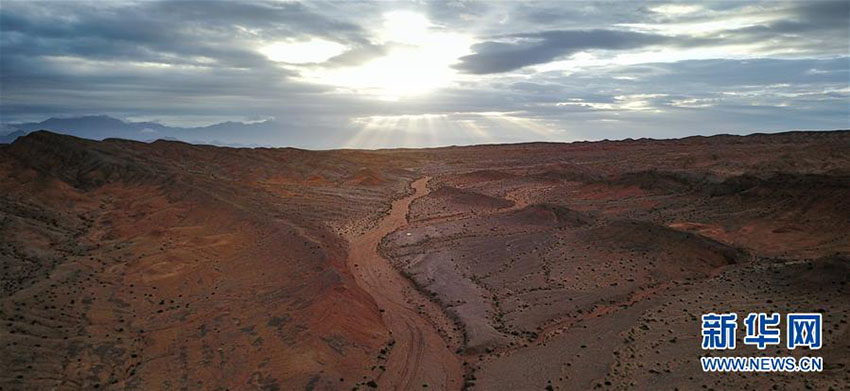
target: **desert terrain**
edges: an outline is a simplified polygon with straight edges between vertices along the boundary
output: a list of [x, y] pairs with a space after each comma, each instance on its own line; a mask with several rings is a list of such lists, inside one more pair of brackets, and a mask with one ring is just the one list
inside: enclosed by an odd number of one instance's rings
[[[290, 148], [226, 148], [165, 141], [146, 143], [114, 139], [93, 141], [38, 130], [0, 149], [0, 390], [294, 390], [445, 389], [450, 390], [719, 389], [848, 389], [850, 378], [850, 131], [812, 132], [567, 143], [538, 143], [414, 149], [312, 151]], [[823, 312], [823, 373], [706, 374], [700, 369], [700, 314], [712, 312]], [[739, 343], [739, 349], [715, 355], [806, 355], [808, 351], [773, 347], [762, 352]]]

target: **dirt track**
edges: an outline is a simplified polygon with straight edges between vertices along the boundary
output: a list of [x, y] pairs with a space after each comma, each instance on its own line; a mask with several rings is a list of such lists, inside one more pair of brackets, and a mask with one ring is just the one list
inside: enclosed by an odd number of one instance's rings
[[413, 195], [394, 201], [390, 213], [380, 221], [376, 227], [359, 236], [350, 239], [350, 249], [348, 265], [353, 271], [357, 284], [370, 294], [381, 309], [384, 322], [391, 332], [394, 343], [387, 358], [386, 370], [377, 380], [381, 388], [398, 389], [409, 389], [420, 388], [426, 385], [439, 389], [459, 389], [462, 384], [462, 370], [460, 361], [453, 351], [461, 341], [452, 323], [439, 307], [416, 290], [409, 281], [398, 273], [377, 251], [380, 242], [384, 236], [407, 225], [406, 217], [410, 202], [428, 193], [426, 176], [413, 182], [412, 186], [415, 191]]

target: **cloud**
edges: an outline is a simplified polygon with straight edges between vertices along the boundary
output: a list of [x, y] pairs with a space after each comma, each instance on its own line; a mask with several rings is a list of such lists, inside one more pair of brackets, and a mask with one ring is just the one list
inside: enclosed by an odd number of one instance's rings
[[[715, 10], [698, 6], [675, 4], [658, 5], [650, 8], [646, 20], [638, 23], [614, 23], [621, 29], [556, 30], [495, 36], [472, 47], [475, 53], [461, 58], [456, 68], [470, 74], [490, 74], [514, 71], [531, 65], [544, 64], [584, 51], [633, 52], [637, 49], [658, 48], [666, 49], [723, 48], [732, 45], [746, 45], [750, 53], [775, 53], [794, 54], [811, 53], [840, 55], [847, 54], [850, 34], [850, 3], [843, 1], [816, 1], [786, 4], [777, 2], [775, 8], [741, 5], [736, 8]], [[577, 10], [525, 10], [523, 17], [534, 22], [549, 23], [566, 18], [570, 24], [575, 17], [596, 14], [583, 8]]]
[[668, 42], [668, 37], [657, 35], [615, 30], [580, 30], [576, 31], [549, 31], [527, 34], [516, 34], [502, 38], [509, 41], [490, 41], [477, 44], [472, 48], [476, 53], [461, 58], [457, 68], [470, 74], [483, 74], [507, 72], [531, 65], [546, 63], [560, 57], [566, 56], [583, 50], [596, 49], [612, 50], [619, 49], [630, 49]]
[[363, 64], [369, 61], [385, 55], [388, 53], [388, 45], [378, 45], [369, 43], [367, 44], [359, 45], [341, 54], [330, 59], [325, 65], [334, 67], [341, 66], [354, 66]]
[[37, 116], [110, 113], [122, 116], [167, 114], [199, 116], [205, 113], [230, 112], [240, 117], [247, 115], [268, 115], [269, 106], [279, 106], [281, 101], [304, 102], [309, 100], [297, 96], [320, 94], [329, 88], [293, 81], [294, 71], [281, 68], [257, 50], [266, 42], [315, 36], [352, 45], [368, 42], [365, 31], [355, 24], [325, 16], [302, 4], [273, 2], [186, 2], [182, 1], [113, 3], [93, 2], [24, 2], [8, 1], [0, 10], [0, 51], [1, 115], [8, 120], [33, 119]]
[[4, 3], [4, 9], [0, 16], [3, 32], [11, 37], [2, 41], [4, 52], [30, 56], [47, 55], [84, 56], [91, 59], [126, 59], [173, 64], [208, 64], [210, 60], [221, 66], [246, 67], [261, 65], [266, 59], [253, 48], [257, 41], [271, 41], [314, 36], [333, 41], [361, 43], [368, 42], [359, 26], [346, 22], [334, 20], [319, 14], [299, 3], [262, 2], [247, 3], [214, 1], [204, 2], [165, 1], [161, 2], [121, 3], [114, 4], [67, 2], [29, 3], [13, 2]]
[[[698, 7], [680, 3], [604, 2], [488, 2], [464, 1], [393, 3], [334, 2], [310, 3], [270, 1], [78, 1], [44, 2], [5, 0], [0, 8], [0, 114], [2, 122], [37, 122], [49, 117], [106, 114], [122, 118], [164, 118], [184, 126], [234, 120], [275, 117], [286, 133], [260, 132], [271, 143], [325, 148], [343, 145], [360, 130], [356, 117], [393, 124], [400, 139], [414, 130], [407, 124], [441, 120], [463, 124], [447, 128], [487, 130], [487, 142], [531, 140], [541, 137], [520, 125], [543, 124], [557, 135], [593, 138], [683, 136], [698, 132], [850, 127], [847, 82], [850, 78], [850, 21], [847, 1], [779, 2], [700, 2]], [[342, 85], [312, 83], [308, 73], [358, 67], [385, 58], [404, 47], [382, 36], [383, 15], [396, 10], [428, 17], [427, 32], [469, 37], [473, 50], [447, 59], [453, 78], [429, 92], [392, 101], [377, 101]], [[321, 63], [287, 64], [272, 61], [259, 50], [274, 43], [324, 41], [339, 44], [345, 51]], [[447, 132], [444, 140], [474, 142], [476, 134], [462, 134], [455, 140]], [[507, 115], [460, 115], [456, 113], [511, 113]], [[256, 135], [250, 142], [263, 143]]]

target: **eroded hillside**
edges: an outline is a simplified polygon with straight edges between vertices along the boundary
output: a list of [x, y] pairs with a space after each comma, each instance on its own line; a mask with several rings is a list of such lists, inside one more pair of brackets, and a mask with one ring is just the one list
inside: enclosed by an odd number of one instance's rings
[[[3, 389], [328, 389], [411, 388], [536, 389], [779, 388], [847, 389], [850, 360], [850, 258], [850, 132], [831, 132], [562, 144], [544, 143], [381, 151], [218, 148], [163, 141], [148, 144], [119, 140], [96, 142], [38, 131], [0, 149], [0, 291], [0, 383]], [[816, 375], [713, 376], [700, 371], [699, 315], [709, 312], [824, 312], [824, 372]]]
[[[411, 204], [411, 226], [386, 237], [381, 247], [394, 264], [446, 310], [465, 330], [464, 356], [468, 362], [467, 386], [476, 389], [691, 389], [695, 387], [749, 389], [847, 388], [850, 352], [848, 319], [850, 284], [850, 183], [848, 155], [850, 136], [847, 132], [773, 135], [698, 137], [681, 140], [522, 145], [458, 148], [436, 152], [425, 172], [435, 177], [428, 184], [434, 191]], [[775, 375], [759, 377], [707, 374], [700, 370], [699, 315], [710, 312], [773, 312], [824, 312], [826, 341], [820, 353], [829, 364], [827, 370], [815, 376]]]
[[142, 143], [114, 140], [95, 142], [41, 132], [20, 139], [0, 152], [2, 198], [2, 302], [2, 383], [13, 389], [38, 388], [85, 389], [96, 388], [157, 389], [286, 389], [294, 385], [331, 389], [372, 379], [371, 367], [378, 364], [377, 352], [391, 339], [373, 299], [356, 285], [346, 264], [347, 246], [340, 232], [368, 228], [388, 208], [390, 199], [404, 192], [414, 174], [386, 158], [354, 152], [325, 153], [290, 149], [228, 149], [169, 142]]

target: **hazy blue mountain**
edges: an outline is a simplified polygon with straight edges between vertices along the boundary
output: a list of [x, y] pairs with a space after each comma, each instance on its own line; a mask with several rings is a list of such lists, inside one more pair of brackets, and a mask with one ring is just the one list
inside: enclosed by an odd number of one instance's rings
[[34, 131], [43, 129], [84, 138], [99, 140], [107, 138], [120, 138], [147, 142], [159, 139], [177, 140], [195, 143], [203, 143], [238, 146], [258, 146], [263, 145], [260, 140], [281, 139], [281, 125], [273, 120], [250, 123], [236, 122], [230, 121], [203, 127], [172, 127], [153, 122], [130, 122], [103, 115], [68, 118], [50, 118], [44, 121], [3, 125], [5, 134], [0, 136], [0, 143], [11, 143], [18, 137]]
[[23, 136], [27, 134], [28, 133], [20, 130], [16, 130], [4, 135], [0, 135], [0, 144], [6, 144], [14, 142], [17, 138]]

